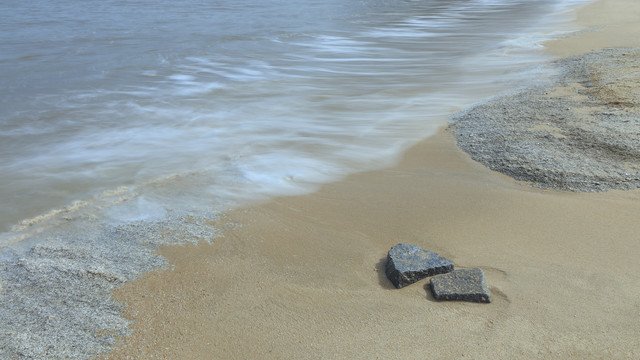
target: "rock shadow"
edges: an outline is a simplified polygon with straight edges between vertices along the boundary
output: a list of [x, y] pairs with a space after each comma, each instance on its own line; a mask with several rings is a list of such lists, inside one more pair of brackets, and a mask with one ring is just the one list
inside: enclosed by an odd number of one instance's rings
[[434, 298], [430, 282], [430, 278], [427, 278], [426, 284], [425, 284], [423, 288], [425, 289], [426, 295], [426, 299], [432, 302], [438, 303], [442, 302]]
[[378, 280], [381, 287], [387, 290], [396, 290], [395, 286], [392, 283], [387, 277], [385, 271], [385, 269], [387, 261], [387, 257], [385, 257], [380, 259], [376, 265], [376, 271], [378, 275]]

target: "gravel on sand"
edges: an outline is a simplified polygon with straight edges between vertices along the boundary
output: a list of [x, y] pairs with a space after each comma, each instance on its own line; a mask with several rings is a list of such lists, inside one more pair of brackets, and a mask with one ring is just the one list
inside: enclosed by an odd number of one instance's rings
[[475, 160], [494, 170], [539, 187], [560, 190], [591, 192], [615, 189], [629, 190], [640, 187], [640, 49], [605, 49], [553, 62], [560, 73], [546, 84], [491, 99], [456, 115], [449, 127], [457, 139], [457, 144]]

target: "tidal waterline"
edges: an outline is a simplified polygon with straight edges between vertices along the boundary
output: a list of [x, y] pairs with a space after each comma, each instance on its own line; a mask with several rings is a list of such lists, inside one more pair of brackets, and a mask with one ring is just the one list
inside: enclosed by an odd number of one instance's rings
[[139, 206], [139, 217], [154, 216], [157, 206], [169, 206], [182, 195], [212, 202], [308, 192], [318, 185], [356, 171], [382, 167], [392, 162], [404, 149], [435, 131], [449, 113], [513, 84], [508, 82], [527, 77], [515, 72], [540, 61], [535, 44], [563, 18], [558, 14], [583, 1], [513, 1], [501, 0], [465, 1], [329, 1], [260, 1], [116, 2], [40, 1], [2, 5], [0, 68], [3, 80], [0, 116], [0, 202], [0, 231], [20, 230], [58, 214], [84, 209], [97, 202], [101, 208], [125, 198], [145, 199]]
[[451, 113], [485, 97], [546, 75], [537, 44], [561, 28], [570, 8], [585, 1], [446, 1], [205, 2], [88, 2], [65, 1], [2, 5], [2, 45], [0, 68], [4, 80], [0, 126], [1, 236], [0, 273], [1, 355], [55, 358], [81, 358], [109, 349], [116, 336], [127, 334], [127, 322], [120, 317], [122, 306], [109, 299], [109, 291], [149, 270], [168, 265], [151, 250], [157, 245], [215, 240], [216, 231], [209, 224], [225, 206], [278, 195], [305, 193], [348, 174], [390, 165], [405, 149], [442, 127]]

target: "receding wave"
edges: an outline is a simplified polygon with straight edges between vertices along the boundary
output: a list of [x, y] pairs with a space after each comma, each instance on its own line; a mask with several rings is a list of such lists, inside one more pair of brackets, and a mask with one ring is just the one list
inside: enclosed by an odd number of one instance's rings
[[539, 42], [564, 30], [562, 21], [571, 7], [587, 0], [497, 0], [401, 1], [397, 2], [348, 0], [268, 2], [253, 0], [247, 2], [157, 1], [102, 2], [96, 9], [74, 0], [62, 2], [35, 1], [0, 4], [9, 31], [0, 31], [3, 105], [0, 109], [0, 323], [0, 357], [84, 358], [113, 346], [115, 337], [129, 333], [120, 306], [110, 299], [110, 290], [148, 271], [169, 265], [153, 251], [160, 244], [214, 242], [218, 232], [212, 225], [225, 209], [275, 196], [307, 193], [354, 172], [390, 166], [407, 148], [432, 134], [447, 122], [449, 114], [481, 99], [545, 76], [544, 55], [539, 52]]

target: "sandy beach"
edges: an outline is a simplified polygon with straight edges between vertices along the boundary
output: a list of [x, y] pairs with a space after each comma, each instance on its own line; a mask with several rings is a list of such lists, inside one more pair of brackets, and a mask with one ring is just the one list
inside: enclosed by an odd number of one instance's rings
[[[133, 336], [121, 338], [117, 348], [100, 359], [413, 359], [438, 358], [507, 359], [519, 358], [640, 359], [638, 332], [640, 328], [640, 221], [640, 190], [587, 193], [540, 189], [488, 169], [459, 148], [451, 131], [445, 129], [409, 150], [393, 168], [353, 175], [309, 195], [278, 198], [270, 202], [232, 211], [212, 225], [225, 231], [210, 244], [162, 247], [160, 253], [173, 265], [170, 269], [152, 272], [116, 290], [115, 298], [127, 304], [126, 317], [133, 320]], [[400, 242], [418, 245], [452, 260], [457, 268], [481, 267], [486, 275], [493, 302], [489, 304], [434, 301], [426, 280], [396, 290], [383, 273], [388, 248]], [[585, 31], [545, 44], [553, 56], [566, 57], [607, 47], [640, 47], [640, 3], [633, 0], [599, 0], [580, 9], [576, 21]]]

